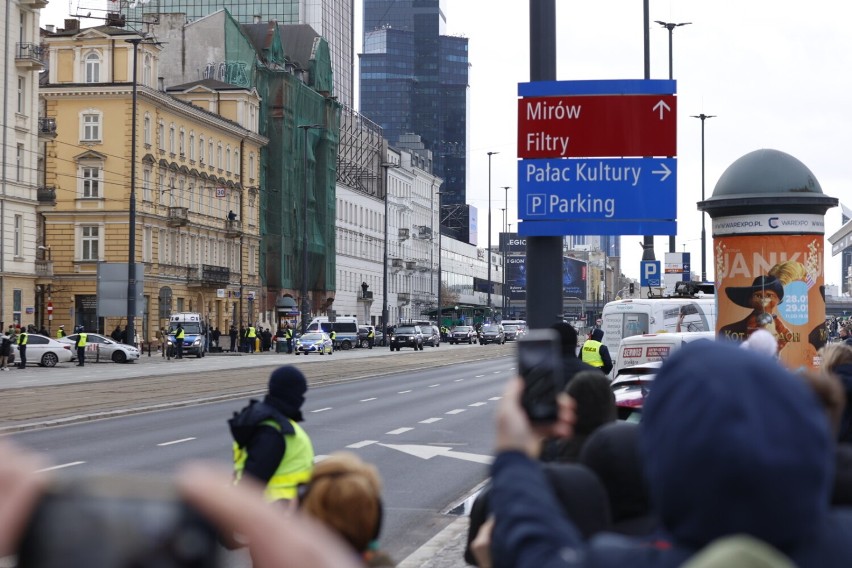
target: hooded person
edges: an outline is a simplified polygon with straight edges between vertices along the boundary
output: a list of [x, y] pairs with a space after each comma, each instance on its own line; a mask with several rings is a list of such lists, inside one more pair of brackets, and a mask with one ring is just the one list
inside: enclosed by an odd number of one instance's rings
[[228, 421], [233, 440], [235, 483], [239, 482], [245, 475], [250, 475], [266, 486], [265, 495], [269, 501], [292, 500], [297, 496], [297, 486], [310, 480], [313, 467], [314, 452], [311, 440], [299, 423], [304, 420], [301, 410], [307, 389], [307, 380], [300, 370], [292, 366], [283, 366], [272, 372], [268, 385], [268, 392], [262, 401], [252, 400]]
[[604, 336], [604, 331], [599, 328], [595, 328], [591, 333], [589, 337], [583, 345], [581, 352], [581, 357], [583, 362], [601, 370], [605, 375], [609, 374], [613, 367], [611, 357], [607, 347], [601, 343]]
[[[492, 504], [496, 521], [493, 535], [495, 567], [509, 566], [666, 568], [679, 566], [717, 539], [742, 534], [766, 542], [802, 568], [840, 568], [852, 565], [852, 509], [829, 509], [835, 463], [833, 442], [827, 418], [811, 388], [778, 362], [726, 342], [695, 342], [684, 346], [663, 363], [644, 408], [640, 432], [640, 450], [652, 505], [667, 541], [663, 543], [606, 534], [585, 544], [574, 524], [560, 516], [538, 466], [523, 449], [536, 434], [520, 407], [521, 380], [512, 383], [497, 415], [498, 454], [492, 466]], [[571, 409], [567, 404], [553, 431], [567, 433]]]

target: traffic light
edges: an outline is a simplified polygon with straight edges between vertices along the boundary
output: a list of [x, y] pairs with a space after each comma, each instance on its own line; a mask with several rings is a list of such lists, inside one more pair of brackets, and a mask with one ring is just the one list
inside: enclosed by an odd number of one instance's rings
[[634, 293], [635, 288], [635, 284], [632, 282], [630, 283], [629, 284], [629, 291], [631, 295]]

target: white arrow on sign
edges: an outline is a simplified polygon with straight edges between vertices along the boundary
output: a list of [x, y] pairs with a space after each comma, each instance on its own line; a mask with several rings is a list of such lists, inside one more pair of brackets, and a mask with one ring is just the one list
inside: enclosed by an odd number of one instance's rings
[[664, 162], [660, 163], [660, 167], [664, 169], [660, 170], [652, 170], [652, 174], [663, 175], [659, 181], [663, 182], [671, 175], [672, 171], [667, 166]]
[[660, 100], [653, 108], [653, 110], [659, 110], [660, 120], [664, 120], [664, 111], [671, 110], [670, 106], [663, 100]]
[[449, 457], [488, 465], [492, 463], [493, 457], [488, 455], [484, 455], [462, 452], [457, 452], [449, 447], [422, 445], [402, 445], [380, 444], [379, 445], [427, 460], [437, 456]]

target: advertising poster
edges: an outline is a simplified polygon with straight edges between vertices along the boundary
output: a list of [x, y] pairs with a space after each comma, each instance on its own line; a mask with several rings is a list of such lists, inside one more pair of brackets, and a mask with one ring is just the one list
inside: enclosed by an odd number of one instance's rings
[[770, 331], [777, 340], [779, 357], [791, 369], [816, 367], [820, 363], [816, 353], [826, 342], [823, 261], [824, 237], [818, 234], [800, 235], [754, 235], [718, 236], [714, 238], [714, 252], [718, 309], [717, 316], [717, 333], [722, 337], [742, 341], [760, 328]]
[[587, 266], [585, 261], [572, 258], [563, 258], [563, 297], [573, 297], [582, 299], [586, 299], [587, 283]]
[[507, 267], [506, 282], [510, 301], [515, 302], [526, 301], [526, 275], [525, 256], [509, 256], [506, 261]]

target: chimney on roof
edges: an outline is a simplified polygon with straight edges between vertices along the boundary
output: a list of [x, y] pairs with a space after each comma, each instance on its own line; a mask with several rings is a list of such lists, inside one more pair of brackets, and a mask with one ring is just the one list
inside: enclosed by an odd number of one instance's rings
[[45, 28], [48, 33], [54, 33], [55, 31], [55, 26], [53, 25], [46, 25]]
[[79, 30], [79, 20], [75, 19], [65, 19], [64, 21], [65, 31], [75, 31]]

